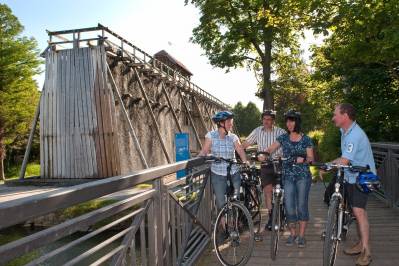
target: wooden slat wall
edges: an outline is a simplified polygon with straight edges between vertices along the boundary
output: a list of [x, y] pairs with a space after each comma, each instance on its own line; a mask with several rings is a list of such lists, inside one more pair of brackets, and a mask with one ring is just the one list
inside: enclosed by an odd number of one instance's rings
[[116, 132], [117, 129], [114, 98], [108, 82], [106, 67], [105, 51], [103, 46], [89, 47], [58, 51], [48, 51], [46, 58], [46, 71], [43, 101], [40, 106], [41, 164], [41, 177], [46, 178], [101, 178], [120, 175], [119, 151]]

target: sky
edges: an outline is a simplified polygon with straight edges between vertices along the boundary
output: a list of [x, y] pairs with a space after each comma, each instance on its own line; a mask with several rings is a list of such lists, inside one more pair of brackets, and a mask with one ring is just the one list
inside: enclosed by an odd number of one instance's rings
[[[199, 24], [199, 11], [191, 5], [184, 5], [184, 0], [79, 0], [0, 0], [0, 2], [8, 5], [14, 14], [25, 28], [23, 35], [33, 37], [38, 41], [39, 48], [42, 52], [47, 46], [48, 37], [45, 30], [54, 31], [95, 26], [99, 23], [106, 26], [149, 54], [153, 54], [163, 49], [180, 61], [193, 73], [192, 81], [201, 88], [233, 107], [239, 101], [246, 105], [251, 100], [262, 110], [262, 101], [254, 95], [257, 90], [257, 82], [253, 73], [244, 68], [232, 70], [228, 73], [223, 69], [213, 67], [209, 62], [200, 46], [192, 43], [189, 40], [192, 35], [192, 29]], [[308, 59], [310, 55], [307, 50], [312, 43], [320, 44], [321, 40], [312, 36], [311, 32], [305, 32], [305, 39], [301, 41], [301, 45], [304, 50], [304, 58]], [[36, 77], [40, 89], [43, 85], [44, 74]]]

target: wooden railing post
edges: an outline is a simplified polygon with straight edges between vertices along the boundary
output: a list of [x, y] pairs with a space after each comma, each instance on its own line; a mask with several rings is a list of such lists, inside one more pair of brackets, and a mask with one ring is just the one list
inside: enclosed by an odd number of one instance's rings
[[156, 190], [156, 194], [154, 196], [153, 201], [148, 213], [148, 233], [149, 255], [149, 265], [155, 265], [160, 266], [164, 265], [163, 251], [164, 247], [163, 241], [163, 237], [162, 233], [163, 229], [162, 222], [163, 222], [162, 215], [162, 204], [161, 200], [162, 198], [161, 193], [162, 187], [162, 183], [161, 179], [158, 179], [153, 182], [154, 188]]
[[380, 175], [382, 184], [383, 192], [383, 196], [386, 203], [391, 207], [399, 207], [399, 181], [398, 171], [399, 167], [398, 163], [399, 155], [399, 145], [395, 143], [372, 143], [373, 154], [378, 163], [381, 163], [378, 167], [378, 174]]

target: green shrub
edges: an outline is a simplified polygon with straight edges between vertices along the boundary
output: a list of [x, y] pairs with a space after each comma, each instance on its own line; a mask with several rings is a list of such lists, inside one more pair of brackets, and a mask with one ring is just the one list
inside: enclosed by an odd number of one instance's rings
[[340, 134], [338, 129], [333, 125], [328, 125], [326, 129], [322, 130], [321, 129], [312, 131], [311, 130], [308, 134], [311, 138], [315, 146], [314, 151], [315, 149], [315, 158], [317, 161], [324, 162], [330, 161], [340, 156]]

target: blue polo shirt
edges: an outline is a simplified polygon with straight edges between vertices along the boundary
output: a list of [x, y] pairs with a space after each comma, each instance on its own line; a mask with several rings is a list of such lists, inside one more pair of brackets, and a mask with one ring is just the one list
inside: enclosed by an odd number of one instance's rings
[[[357, 166], [365, 166], [369, 165], [371, 171], [376, 174], [375, 164], [371, 147], [368, 137], [365, 133], [356, 122], [353, 122], [350, 128], [345, 132], [341, 128], [341, 147], [342, 157], [348, 159], [352, 165]], [[356, 178], [358, 175], [358, 173], [352, 172], [346, 169], [344, 174], [346, 181], [352, 184], [356, 182]]]

